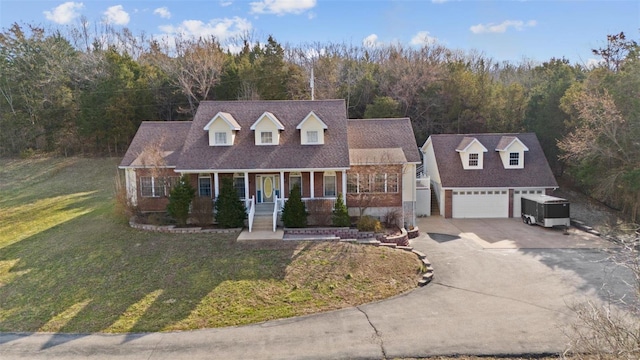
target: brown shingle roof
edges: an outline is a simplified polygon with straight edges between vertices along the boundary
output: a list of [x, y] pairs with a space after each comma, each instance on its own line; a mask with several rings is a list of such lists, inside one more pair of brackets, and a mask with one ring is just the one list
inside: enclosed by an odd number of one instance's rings
[[411, 124], [409, 118], [398, 118], [396, 119], [352, 119], [348, 120], [348, 133], [349, 147], [352, 149], [387, 149], [402, 148], [407, 162], [420, 162], [420, 156]]
[[[520, 134], [476, 134], [472, 135], [452, 134], [432, 135], [431, 138], [442, 186], [446, 188], [469, 187], [558, 187], [557, 183], [537, 138], [534, 133], [522, 133]], [[516, 136], [529, 150], [524, 153], [524, 169], [505, 169], [502, 162], [498, 151], [495, 151], [503, 137]], [[474, 137], [489, 150], [484, 155], [483, 170], [464, 170], [459, 154], [456, 149], [464, 137]]]
[[[344, 100], [320, 100], [318, 101], [204, 101], [200, 103], [177, 164], [177, 170], [190, 171], [216, 169], [224, 170], [257, 169], [344, 168], [349, 168], [349, 155], [348, 151], [346, 109]], [[219, 112], [228, 112], [243, 129], [237, 132], [234, 144], [230, 146], [209, 146], [207, 132], [202, 129]], [[272, 113], [282, 124], [285, 130], [280, 132], [280, 144], [271, 146], [255, 146], [254, 131], [250, 130], [251, 125], [266, 111]], [[326, 123], [328, 128], [325, 132], [325, 145], [301, 145], [300, 131], [295, 128], [310, 112], [311, 110]]]
[[192, 123], [191, 121], [146, 121], [141, 123], [126, 153], [119, 166], [122, 167], [129, 167], [144, 166], [143, 153], [148, 144], [156, 143], [160, 145], [160, 149], [164, 155], [165, 166], [175, 166], [180, 152]]

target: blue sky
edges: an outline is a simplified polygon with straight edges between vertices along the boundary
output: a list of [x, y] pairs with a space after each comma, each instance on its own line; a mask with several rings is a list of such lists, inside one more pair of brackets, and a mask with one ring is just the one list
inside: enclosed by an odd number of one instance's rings
[[264, 41], [269, 34], [281, 43], [294, 44], [332, 42], [371, 46], [394, 43], [418, 47], [425, 43], [439, 43], [451, 49], [477, 50], [496, 60], [517, 62], [523, 59], [545, 61], [553, 57], [565, 57], [575, 63], [587, 64], [596, 60], [590, 49], [605, 45], [606, 35], [624, 31], [629, 38], [640, 40], [640, 1], [496, 1], [414, 0], [389, 1], [377, 0], [205, 0], [167, 1], [85, 0], [63, 1], [0, 0], [0, 27], [6, 29], [14, 22], [35, 24], [47, 27], [77, 25], [82, 15], [93, 24], [107, 23], [116, 28], [127, 27], [135, 33], [143, 32], [155, 36], [173, 36], [180, 34], [189, 36], [214, 35], [223, 41], [233, 36], [249, 31]]

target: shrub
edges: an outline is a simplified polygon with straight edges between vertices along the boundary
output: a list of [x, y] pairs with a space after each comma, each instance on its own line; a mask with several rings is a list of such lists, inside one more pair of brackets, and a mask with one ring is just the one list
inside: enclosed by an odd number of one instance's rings
[[343, 200], [342, 194], [338, 192], [338, 196], [334, 205], [332, 216], [332, 222], [333, 226], [340, 227], [348, 227], [351, 223], [347, 208]]
[[401, 217], [402, 219], [401, 212], [397, 209], [389, 209], [385, 214], [383, 218], [383, 221], [387, 227], [395, 227], [393, 226], [401, 227]]
[[167, 211], [176, 221], [179, 226], [183, 226], [186, 225], [189, 215], [189, 207], [195, 195], [195, 190], [191, 185], [187, 176], [188, 175], [183, 175], [175, 186], [171, 190], [167, 207]]
[[216, 219], [219, 226], [225, 228], [235, 228], [244, 226], [244, 220], [247, 218], [246, 209], [237, 192], [234, 187], [232, 178], [222, 178], [221, 183], [220, 192], [218, 197], [215, 202]]
[[365, 215], [360, 218], [357, 223], [357, 227], [359, 231], [363, 231], [382, 232], [383, 228], [382, 225], [379, 220], [378, 220], [371, 216]]
[[213, 206], [212, 199], [208, 197], [196, 197], [192, 202], [191, 216], [196, 225], [203, 226], [212, 224], [213, 220]]
[[307, 217], [308, 215], [305, 204], [302, 200], [299, 185], [295, 184], [291, 190], [288, 199], [283, 207], [282, 218], [285, 227], [296, 228], [307, 227]]

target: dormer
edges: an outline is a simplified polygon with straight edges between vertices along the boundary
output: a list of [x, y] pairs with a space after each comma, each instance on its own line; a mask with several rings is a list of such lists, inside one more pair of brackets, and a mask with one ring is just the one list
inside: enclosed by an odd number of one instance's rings
[[242, 130], [240, 126], [231, 114], [224, 112], [218, 112], [207, 124], [203, 130], [208, 131], [209, 139], [209, 146], [232, 146], [235, 140], [236, 132]]
[[254, 131], [255, 145], [279, 145], [280, 131], [284, 131], [284, 126], [275, 116], [275, 115], [269, 112], [264, 112], [250, 128], [250, 129]]
[[312, 111], [296, 126], [296, 129], [300, 130], [301, 145], [320, 145], [324, 144], [324, 131], [328, 128], [326, 124]]
[[489, 151], [474, 137], [464, 137], [456, 149], [456, 152], [458, 152], [463, 166], [463, 169], [468, 170], [476, 170], [483, 169], [483, 163], [484, 153]]
[[503, 165], [505, 169], [524, 169], [524, 152], [530, 150], [515, 136], [503, 136], [500, 140], [496, 148], [500, 155]]

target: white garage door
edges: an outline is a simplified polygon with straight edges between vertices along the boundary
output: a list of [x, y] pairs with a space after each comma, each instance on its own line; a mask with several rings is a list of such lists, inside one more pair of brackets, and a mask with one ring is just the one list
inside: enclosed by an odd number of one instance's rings
[[513, 202], [514, 200], [513, 209], [513, 217], [516, 218], [520, 218], [521, 216], [521, 196], [524, 194], [544, 194], [546, 189], [542, 188], [536, 188], [538, 189], [533, 188], [535, 189], [523, 189], [515, 190], [514, 193]]
[[469, 190], [467, 191], [453, 191], [452, 198], [452, 218], [507, 218], [509, 210], [509, 196], [507, 190]]

